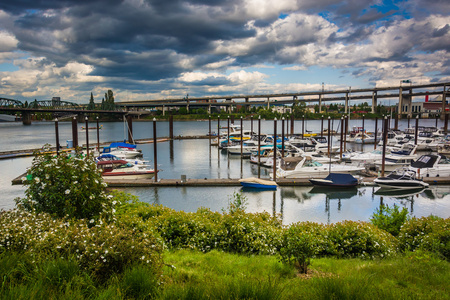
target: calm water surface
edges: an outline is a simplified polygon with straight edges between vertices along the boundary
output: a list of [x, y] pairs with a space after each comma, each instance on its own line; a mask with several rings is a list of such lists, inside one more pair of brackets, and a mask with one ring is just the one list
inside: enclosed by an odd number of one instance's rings
[[[272, 214], [280, 214], [285, 224], [300, 221], [310, 221], [326, 223], [348, 220], [368, 220], [376, 208], [382, 203], [390, 205], [396, 204], [408, 208], [411, 215], [420, 216], [436, 215], [442, 217], [450, 217], [450, 186], [433, 186], [428, 190], [409, 195], [380, 195], [377, 187], [364, 187], [352, 190], [331, 192], [309, 187], [281, 187], [276, 191], [251, 191], [236, 187], [123, 188], [123, 190], [138, 196], [144, 202], [161, 204], [168, 207], [189, 212], [195, 211], [202, 206], [215, 211], [225, 210], [234, 192], [242, 192], [248, 198], [247, 211], [252, 212], [266, 211]], [[247, 161], [236, 158], [229, 158], [215, 147], [209, 148], [209, 140], [174, 140], [176, 141], [158, 143], [158, 152], [159, 178], [180, 178], [182, 174], [190, 178], [243, 178], [257, 175], [258, 170]], [[39, 148], [48, 143], [55, 146], [55, 135], [54, 124], [50, 122], [36, 122], [29, 126], [24, 126], [20, 123], [0, 123], [0, 151]], [[24, 173], [31, 163], [32, 157], [0, 160], [0, 185], [2, 189], [0, 196], [0, 209], [9, 209], [15, 207], [14, 198], [23, 196], [25, 189], [21, 186], [11, 186], [11, 180]], [[174, 135], [205, 135], [209, 130], [208, 121], [190, 121], [188, 122], [174, 122]], [[100, 142], [123, 140], [125, 136], [124, 123], [118, 122], [104, 123], [100, 135]], [[153, 126], [152, 122], [133, 122], [134, 139], [152, 138]], [[64, 146], [67, 140], [71, 140], [71, 123], [59, 122], [60, 142]], [[140, 144], [137, 148], [142, 149], [145, 159], [153, 160], [153, 144]], [[168, 122], [157, 122], [157, 137], [168, 136]], [[307, 121], [306, 129], [318, 132], [321, 126], [321, 121]], [[273, 121], [262, 121], [262, 133], [273, 133]], [[90, 143], [97, 143], [96, 131], [89, 131]], [[435, 120], [421, 120], [420, 125], [435, 126]], [[369, 131], [374, 129], [374, 122], [366, 120], [364, 125]], [[85, 132], [79, 130], [79, 143], [85, 143]], [[301, 132], [301, 121], [295, 121], [295, 132]], [[351, 120], [350, 126], [361, 126], [361, 120]], [[268, 170], [261, 168], [261, 176], [268, 178]], [[212, 131], [217, 131], [217, 119], [212, 124]], [[244, 121], [244, 127], [250, 129], [250, 121]], [[400, 129], [407, 126], [406, 121], [400, 123]], [[254, 131], [257, 131], [257, 122], [254, 121]], [[221, 120], [221, 126], [226, 125], [226, 120]], [[335, 121], [333, 128], [337, 128], [339, 122]], [[281, 123], [277, 125], [279, 135]]]

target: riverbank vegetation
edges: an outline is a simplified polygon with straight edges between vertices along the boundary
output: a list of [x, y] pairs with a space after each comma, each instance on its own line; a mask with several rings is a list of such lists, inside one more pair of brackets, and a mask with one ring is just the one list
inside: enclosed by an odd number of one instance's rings
[[[141, 202], [133, 196], [115, 191], [109, 191], [99, 182], [94, 191], [105, 208], [94, 215], [84, 216], [73, 209], [64, 209], [64, 198], [72, 206], [89, 205], [89, 199], [80, 191], [78, 197], [68, 198], [74, 190], [74, 181], [81, 182], [65, 169], [66, 164], [74, 164], [88, 174], [97, 172], [88, 158], [46, 155], [36, 159], [28, 175], [35, 175], [24, 179], [33, 192], [27, 192], [27, 200], [17, 200], [18, 208], [0, 213], [0, 294], [2, 299], [213, 299], [448, 299], [450, 278], [450, 220], [435, 217], [411, 218], [395, 208], [380, 210], [374, 213], [371, 223], [347, 221], [331, 224], [304, 222], [283, 226], [279, 218], [268, 213], [245, 213], [246, 197], [238, 193], [230, 196], [229, 205], [218, 213], [203, 207], [195, 212], [176, 211], [167, 207]], [[45, 172], [36, 180], [42, 168], [73, 184], [71, 188], [51, 189], [58, 208], [66, 211], [63, 215], [47, 201], [34, 195], [35, 191], [45, 192], [49, 187]], [[80, 189], [90, 189], [88, 184]]]

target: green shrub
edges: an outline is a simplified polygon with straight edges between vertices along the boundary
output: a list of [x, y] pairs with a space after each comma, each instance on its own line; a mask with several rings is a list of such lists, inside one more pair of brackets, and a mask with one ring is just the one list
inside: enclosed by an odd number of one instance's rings
[[275, 254], [280, 244], [280, 239], [282, 231], [282, 227], [281, 222], [278, 218], [270, 216], [267, 212], [262, 213], [248, 214], [242, 211], [238, 211], [228, 214], [224, 214], [218, 238], [220, 242], [219, 248], [225, 251], [236, 253], [249, 254]]
[[418, 249], [430, 251], [441, 255], [448, 260], [450, 257], [450, 218], [444, 219], [433, 216], [428, 216], [430, 217], [413, 218], [404, 224], [401, 229], [398, 237], [400, 250], [405, 251], [414, 251]]
[[333, 244], [333, 247], [324, 248], [322, 253], [319, 254], [341, 257], [357, 257], [364, 258], [385, 257], [395, 253], [396, 251], [396, 239], [390, 234], [369, 223], [350, 221], [345, 221], [329, 225], [328, 225], [324, 234], [324, 239]]
[[310, 259], [314, 257], [319, 251], [320, 245], [324, 244], [323, 238], [324, 226], [320, 224], [308, 222], [299, 223], [293, 224], [283, 231], [279, 253], [281, 257], [281, 261], [288, 264], [293, 265], [302, 273], [307, 273], [308, 267], [310, 264]]
[[394, 236], [397, 236], [399, 234], [401, 226], [408, 220], [408, 211], [405, 207], [400, 211], [398, 206], [394, 204], [395, 205], [391, 208], [387, 205], [381, 205], [372, 216], [371, 223], [379, 228], [384, 230], [390, 233]]
[[102, 281], [106, 279], [113, 274], [123, 272], [127, 267], [140, 263], [144, 265], [151, 266], [157, 271], [161, 269], [161, 255], [162, 247], [156, 238], [145, 232], [104, 222], [100, 219], [97, 225], [88, 224], [83, 220], [74, 220], [68, 221], [61, 219], [53, 219], [48, 213], [34, 214], [16, 209], [0, 214], [0, 253], [9, 252], [29, 253], [37, 260], [44, 260], [50, 257], [74, 258], [82, 270], [88, 270], [95, 277]]
[[20, 199], [16, 199], [17, 204], [29, 210], [34, 210], [39, 213], [44, 212], [60, 218], [64, 217], [84, 219], [99, 219], [101, 214], [105, 218], [111, 218], [113, 211], [111, 196], [106, 195], [106, 183], [103, 182], [101, 174], [97, 168], [94, 160], [86, 157], [82, 158], [81, 154], [69, 155], [61, 152], [59, 156], [52, 156], [49, 151], [42, 153], [36, 153], [31, 167], [27, 173], [27, 177], [23, 178], [24, 183], [27, 187], [25, 193], [27, 197]]

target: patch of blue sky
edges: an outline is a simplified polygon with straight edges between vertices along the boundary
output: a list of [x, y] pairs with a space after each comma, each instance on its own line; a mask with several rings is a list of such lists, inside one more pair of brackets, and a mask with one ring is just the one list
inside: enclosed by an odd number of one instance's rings
[[0, 71], [3, 72], [11, 72], [18, 71], [19, 69], [19, 67], [18, 67], [12, 63], [4, 63], [0, 64]]
[[402, 9], [400, 4], [407, 2], [403, 0], [398, 1], [392, 0], [386, 0], [381, 3], [381, 4], [377, 5], [373, 5], [372, 8], [378, 9], [376, 10], [381, 13], [386, 14], [386, 16], [383, 20], [387, 20], [391, 18], [393, 17], [391, 16], [400, 16], [406, 19], [408, 19], [412, 18], [410, 14], [407, 10], [403, 9]]
[[281, 13], [280, 12], [279, 19], [285, 19], [288, 15], [289, 17], [289, 14]]

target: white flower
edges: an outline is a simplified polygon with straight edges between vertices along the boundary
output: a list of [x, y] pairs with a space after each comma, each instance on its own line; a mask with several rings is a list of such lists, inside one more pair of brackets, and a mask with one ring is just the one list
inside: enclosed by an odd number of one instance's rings
[[35, 182], [38, 183], [40, 182], [40, 178], [39, 177], [35, 177]]
[[70, 193], [70, 189], [67, 189], [65, 192], [66, 196], [67, 195]]

